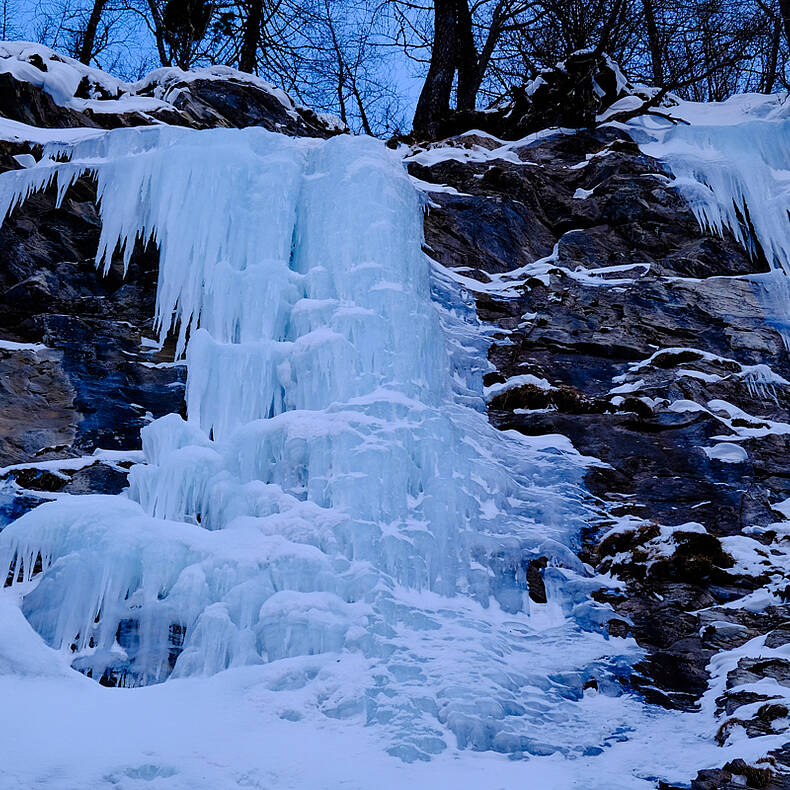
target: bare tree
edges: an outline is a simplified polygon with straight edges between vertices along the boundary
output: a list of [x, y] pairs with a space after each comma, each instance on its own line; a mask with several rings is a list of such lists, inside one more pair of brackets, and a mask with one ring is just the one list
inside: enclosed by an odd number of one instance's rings
[[779, 0], [779, 8], [786, 40], [788, 47], [790, 47], [790, 0]]
[[248, 72], [256, 72], [257, 56], [257, 51], [260, 44], [264, 11], [264, 0], [249, 0], [246, 4], [246, 16], [242, 29], [242, 42], [239, 57], [239, 69]]
[[414, 117], [414, 129], [419, 133], [431, 133], [439, 121], [449, 113], [455, 83], [455, 109], [466, 111], [476, 109], [478, 95], [503, 34], [509, 30], [524, 24], [523, 17], [537, 4], [530, 0], [478, 0], [470, 5], [469, 0], [435, 0], [433, 4], [433, 23], [429, 40], [419, 37], [409, 37], [406, 32], [409, 26], [412, 32], [419, 30], [419, 23], [410, 19], [407, 25], [408, 12], [419, 12], [422, 7], [410, 2], [400, 2], [400, 39], [407, 52], [421, 47], [430, 51], [428, 70]]
[[79, 60], [86, 65], [90, 63], [93, 58], [97, 32], [102, 15], [106, 4], [106, 0], [95, 0], [88, 18], [84, 34], [83, 33], [79, 54]]
[[293, 18], [299, 27], [298, 34], [288, 36], [290, 50], [284, 50], [291, 71], [290, 78], [278, 70], [270, 49], [265, 60], [268, 67], [267, 73], [283, 83], [290, 79], [291, 90], [306, 103], [339, 115], [342, 121], [354, 129], [369, 134], [385, 133], [402, 124], [398, 89], [387, 68], [392, 55], [383, 45], [385, 22], [378, 0], [312, 0], [308, 3], [303, 0], [293, 9]]
[[430, 65], [416, 107], [413, 123], [414, 131], [418, 134], [433, 135], [439, 121], [448, 114], [457, 63], [457, 0], [434, 0], [434, 10], [433, 39], [431, 49]]
[[188, 68], [196, 61], [200, 46], [206, 33], [213, 11], [210, 0], [167, 0], [162, 15], [162, 22], [165, 40], [169, 46], [171, 62], [184, 69]]
[[20, 33], [20, 25], [18, 24], [19, 8], [15, 0], [0, 0], [0, 39], [5, 40], [11, 40], [17, 38]]
[[[352, 128], [369, 134], [383, 134], [402, 125], [404, 102], [401, 89], [406, 69], [422, 81], [413, 121], [416, 132], [430, 136], [456, 110], [462, 113], [500, 101], [576, 50], [590, 49], [611, 54], [635, 81], [646, 81], [694, 100], [717, 100], [744, 90], [770, 92], [788, 84], [790, 53], [790, 0], [38, 0], [34, 38], [120, 74], [138, 75], [151, 60], [183, 67], [222, 63], [262, 76], [317, 110], [335, 113]], [[6, 37], [13, 34], [13, 0], [1, 0]]]

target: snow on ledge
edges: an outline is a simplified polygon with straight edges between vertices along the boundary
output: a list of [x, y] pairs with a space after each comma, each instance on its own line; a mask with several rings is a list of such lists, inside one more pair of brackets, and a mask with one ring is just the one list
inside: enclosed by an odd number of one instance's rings
[[0, 351], [19, 352], [31, 352], [35, 353], [49, 350], [48, 347], [43, 344], [37, 343], [27, 343], [5, 340], [0, 340]]
[[745, 463], [748, 459], [748, 454], [744, 448], [739, 445], [729, 442], [721, 442], [709, 447], [702, 448], [709, 459], [719, 461], [723, 463]]
[[503, 382], [493, 384], [484, 388], [484, 395], [489, 400], [495, 396], [509, 390], [522, 386], [533, 386], [545, 391], [556, 389], [545, 378], [541, 378], [531, 374], [521, 374], [512, 377]]
[[[57, 52], [43, 45], [29, 42], [0, 42], [0, 73], [12, 75], [16, 80], [29, 83], [47, 92], [57, 105], [82, 112], [88, 110], [94, 113], [148, 113], [170, 108], [186, 84], [199, 80], [232, 81], [252, 86], [273, 96], [294, 119], [298, 118], [298, 111], [307, 109], [296, 104], [284, 91], [254, 75], [239, 71], [227, 66], [214, 66], [185, 71], [176, 67], [160, 67], [137, 82], [129, 83]], [[330, 130], [343, 131], [347, 127], [334, 116], [323, 113], [315, 116]], [[5, 129], [0, 126], [0, 135], [5, 137]]]

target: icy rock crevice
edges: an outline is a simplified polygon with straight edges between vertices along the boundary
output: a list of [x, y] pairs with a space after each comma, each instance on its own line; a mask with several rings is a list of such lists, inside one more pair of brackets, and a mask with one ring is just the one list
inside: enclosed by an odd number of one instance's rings
[[[451, 733], [459, 745], [507, 752], [589, 754], [626, 726], [624, 706], [601, 716], [601, 704], [582, 697], [582, 686], [592, 675], [605, 695], [618, 693], [613, 678], [633, 657], [633, 642], [611, 642], [601, 634], [608, 614], [587, 597], [598, 586], [571, 551], [585, 515], [578, 459], [489, 426], [484, 414], [469, 406], [482, 402], [481, 371], [467, 360], [479, 341], [466, 323], [471, 315], [446, 272], [432, 276], [423, 252], [420, 203], [398, 160], [375, 141], [362, 139], [294, 140], [258, 129], [193, 131], [161, 127], [114, 131], [68, 146], [49, 146], [38, 165], [2, 176], [0, 214], [54, 181], [62, 197], [74, 179], [90, 173], [97, 181], [103, 227], [96, 264], [107, 268], [117, 248], [128, 265], [135, 239], [155, 240], [161, 249], [156, 318], [161, 341], [174, 328], [178, 354], [186, 353], [188, 421], [171, 414], [142, 430], [146, 463], [133, 467], [126, 497], [64, 497], [25, 516], [0, 533], [0, 564], [20, 586], [23, 614], [49, 645], [71, 656], [73, 666], [109, 684], [138, 685], [258, 663], [283, 662], [282, 690], [318, 683], [317, 701], [299, 703], [335, 718], [357, 716], [388, 731], [389, 751], [406, 759], [426, 758], [444, 748]], [[526, 569], [531, 557], [550, 557], [545, 576], [548, 604], [535, 604], [527, 594]], [[322, 655], [325, 661], [296, 682], [289, 659]]]

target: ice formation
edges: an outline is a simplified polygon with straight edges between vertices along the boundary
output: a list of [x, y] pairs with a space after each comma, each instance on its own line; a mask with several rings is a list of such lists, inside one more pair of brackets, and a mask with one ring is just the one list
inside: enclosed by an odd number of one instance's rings
[[[770, 315], [790, 349], [790, 200], [790, 106], [778, 96], [739, 95], [723, 103], [697, 104], [683, 101], [673, 111], [682, 121], [679, 125], [645, 118], [631, 122], [630, 127], [644, 152], [665, 162], [674, 177], [673, 183], [683, 194], [703, 229], [721, 234], [727, 229], [755, 257], [763, 257], [772, 270], [770, 275], [753, 278]], [[754, 387], [761, 388], [767, 383], [757, 376], [751, 380]]]
[[[188, 362], [187, 421], [172, 413], [142, 429], [145, 463], [133, 466], [126, 496], [65, 496], [30, 512], [0, 533], [0, 566], [9, 569], [24, 615], [49, 646], [67, 656], [73, 667], [107, 684], [137, 686], [253, 665], [282, 666], [278, 689], [301, 689], [293, 716], [360, 717], [386, 734], [387, 751], [406, 760], [426, 759], [450, 745], [518, 754], [593, 754], [627, 728], [625, 706], [604, 717], [582, 687], [593, 676], [604, 698], [621, 694], [615, 675], [637, 654], [634, 642], [605, 638], [606, 611], [588, 597], [599, 584], [572, 553], [585, 513], [578, 457], [490, 427], [484, 414], [481, 369], [486, 337], [448, 272], [432, 269], [422, 250], [421, 203], [395, 155], [371, 139], [294, 140], [259, 129], [202, 131], [158, 127], [112, 131], [69, 145], [49, 145], [37, 165], [1, 176], [2, 216], [31, 193], [55, 182], [61, 198], [75, 179], [88, 173], [97, 180], [102, 228], [97, 264], [106, 268], [116, 252], [128, 264], [136, 239], [154, 239], [161, 249], [156, 323], [162, 342], [172, 330]], [[547, 605], [529, 598], [525, 574], [529, 559], [546, 555]]]
[[775, 96], [765, 97], [750, 107], [742, 107], [745, 101], [754, 101], [754, 97], [738, 96], [726, 103], [705, 105], [684, 104], [679, 107], [679, 116], [689, 115], [692, 121], [658, 127], [652, 122], [636, 122], [638, 126], [648, 129], [655, 140], [642, 146], [645, 152], [663, 160], [669, 165], [675, 178], [675, 185], [682, 190], [702, 227], [720, 233], [727, 227], [752, 254], [763, 254], [770, 262], [790, 273], [790, 239], [787, 209], [790, 202], [790, 114]]

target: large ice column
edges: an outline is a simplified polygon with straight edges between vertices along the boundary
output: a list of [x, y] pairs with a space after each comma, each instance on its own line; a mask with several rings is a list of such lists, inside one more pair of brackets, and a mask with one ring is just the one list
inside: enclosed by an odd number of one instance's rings
[[[187, 421], [171, 414], [142, 429], [146, 463], [132, 468], [126, 497], [67, 497], [36, 509], [0, 533], [0, 563], [20, 586], [24, 615], [51, 646], [70, 655], [74, 667], [110, 683], [133, 685], [257, 664], [282, 665], [282, 693], [293, 687], [294, 660], [321, 655], [298, 671], [304, 682], [316, 677], [315, 698], [297, 694], [301, 715], [356, 716], [387, 731], [390, 750], [408, 760], [443, 749], [451, 733], [460, 745], [509, 752], [583, 754], [624, 724], [615, 713], [605, 720], [582, 697], [583, 682], [593, 673], [603, 690], [634, 647], [613, 644], [600, 632], [605, 615], [588, 597], [595, 583], [571, 550], [585, 515], [578, 459], [512, 433], [495, 431], [473, 405], [480, 402], [480, 372], [459, 359], [482, 345], [465, 322], [470, 314], [446, 276], [433, 290], [445, 303], [432, 301], [430, 264], [423, 253], [420, 203], [396, 155], [372, 139], [294, 140], [259, 129], [198, 131], [163, 128], [117, 130], [69, 147], [50, 147], [36, 167], [0, 177], [0, 197], [8, 207], [56, 179], [60, 194], [81, 174], [97, 179], [102, 228], [97, 264], [106, 267], [117, 249], [129, 260], [136, 238], [154, 239], [161, 248], [156, 317], [162, 340], [172, 329], [187, 357]], [[531, 557], [550, 557], [546, 576], [549, 604], [534, 604], [527, 595], [526, 568]]]

